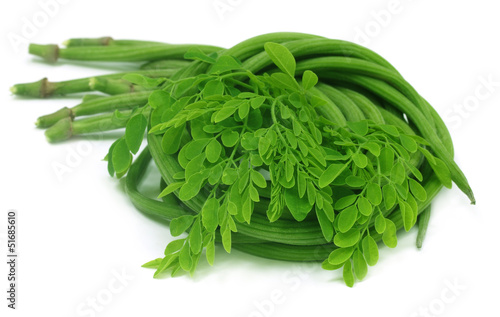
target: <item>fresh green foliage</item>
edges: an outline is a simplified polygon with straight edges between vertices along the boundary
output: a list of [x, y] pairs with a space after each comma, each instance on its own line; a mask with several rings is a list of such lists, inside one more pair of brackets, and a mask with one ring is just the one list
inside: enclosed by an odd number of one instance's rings
[[[145, 212], [170, 220], [170, 234], [178, 238], [167, 245], [163, 257], [146, 263], [143, 267], [156, 268], [155, 278], [168, 271], [173, 277], [186, 272], [193, 274], [201, 258], [205, 257], [210, 265], [214, 265], [217, 241], [229, 254], [233, 247], [266, 257], [299, 260], [323, 260], [322, 267], [327, 270], [342, 269], [343, 280], [350, 287], [368, 275], [368, 267], [376, 264], [379, 257], [378, 240], [391, 248], [397, 247], [397, 231], [403, 227], [407, 232], [419, 221], [417, 245], [421, 246], [429, 218], [429, 203], [442, 186], [451, 187], [453, 181], [475, 202], [466, 178], [453, 160], [453, 149], [445, 126], [429, 106], [394, 69], [390, 64], [371, 51], [344, 41], [338, 42], [317, 38], [314, 45], [308, 46], [310, 38], [297, 34], [277, 34], [248, 40], [227, 51], [215, 47], [176, 45], [127, 40], [106, 54], [87, 43], [101, 43], [94, 40], [80, 41], [83, 49], [60, 50], [55, 46], [33, 46], [32, 51], [48, 60], [55, 60], [54, 51], [69, 59], [139, 60], [155, 61], [174, 72], [145, 73], [136, 71], [96, 78], [55, 83], [46, 80], [13, 86], [13, 93], [40, 97], [86, 91], [97, 82], [111, 86], [99, 91], [124, 93], [136, 89], [142, 94], [141, 105], [130, 103], [133, 94], [124, 94], [107, 102], [99, 103], [100, 95], [87, 95], [84, 103], [40, 118], [38, 126], [55, 125], [47, 131], [48, 140], [60, 140], [75, 134], [125, 128], [125, 134], [112, 144], [106, 156], [108, 173], [119, 178], [129, 173], [126, 180], [127, 192], [137, 207]], [[152, 154], [164, 181], [159, 196], [163, 202], [140, 196], [136, 182], [147, 166], [144, 156]], [[133, 157], [142, 147], [145, 133], [148, 139], [148, 146], [133, 164]], [[321, 44], [338, 47], [331, 52], [350, 52], [348, 56], [338, 53], [327, 54]], [[110, 113], [75, 121], [74, 116], [100, 113]], [[298, 39], [280, 44], [270, 39], [280, 42], [290, 37]], [[158, 56], [159, 47], [165, 56]]]
[[[286, 210], [298, 222], [304, 221], [314, 209], [325, 243], [332, 241], [337, 248], [329, 256], [329, 264], [344, 268], [344, 278], [349, 285], [353, 280], [350, 261], [354, 261], [354, 275], [361, 280], [367, 273], [367, 265], [374, 265], [378, 258], [378, 250], [367, 229], [373, 224], [387, 246], [395, 248], [397, 241], [395, 224], [383, 214], [394, 208], [400, 209], [405, 229], [409, 230], [415, 223], [418, 212], [415, 200], [424, 201], [427, 195], [421, 177], [413, 178], [404, 167], [414, 165], [413, 159], [421, 152], [437, 167], [439, 161], [423, 145], [394, 125], [378, 124], [370, 120], [348, 121], [346, 126], [341, 126], [326, 119], [318, 109], [318, 96], [311, 91], [319, 79], [311, 70], [303, 73], [301, 87], [295, 79], [296, 64], [293, 56], [282, 44], [266, 43], [265, 49], [271, 59], [281, 72], [261, 75], [251, 74], [232, 56], [209, 57], [194, 49], [186, 56], [212, 65], [209, 73], [170, 82], [151, 94], [149, 101], [156, 119], [149, 133], [162, 137], [162, 147], [165, 155], [175, 155], [184, 172], [176, 182], [170, 184], [162, 191], [161, 196], [175, 193], [181, 201], [191, 201], [204, 189], [210, 192], [198, 216], [183, 216], [172, 221], [171, 230], [173, 237], [189, 231], [184, 247], [180, 248], [177, 263], [170, 266], [190, 272], [204, 247], [210, 246], [209, 263], [213, 263], [213, 234], [220, 230], [223, 245], [228, 253], [231, 249], [231, 233], [237, 232], [238, 223], [251, 224], [255, 204], [261, 202], [263, 189], [271, 193], [267, 209], [267, 218], [272, 222], [278, 221]], [[115, 144], [111, 158], [117, 174], [124, 173], [130, 164], [130, 152], [135, 153], [140, 143], [128, 136], [127, 141]], [[143, 115], [132, 117], [127, 126], [126, 135], [138, 135], [144, 127]], [[341, 189], [348, 189], [345, 195], [331, 195]], [[175, 257], [177, 253], [168, 253], [166, 257]], [[206, 239], [212, 242], [201, 244]]]

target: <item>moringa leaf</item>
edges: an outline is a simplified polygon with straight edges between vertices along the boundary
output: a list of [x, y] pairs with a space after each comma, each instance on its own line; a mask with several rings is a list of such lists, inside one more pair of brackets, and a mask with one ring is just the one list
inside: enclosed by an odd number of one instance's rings
[[380, 171], [383, 175], [387, 175], [390, 173], [394, 163], [394, 156], [395, 154], [393, 149], [389, 147], [385, 147], [380, 151], [379, 160]]
[[300, 221], [304, 220], [307, 215], [311, 210], [313, 206], [309, 202], [306, 196], [301, 197], [300, 199], [297, 186], [293, 186], [292, 188], [286, 188], [284, 191], [284, 196], [286, 205], [290, 211], [295, 220]]
[[397, 196], [396, 190], [393, 184], [387, 184], [383, 186], [382, 191], [385, 209], [389, 210], [393, 207], [396, 202]]
[[351, 205], [353, 206], [348, 207], [342, 211], [339, 215], [338, 220], [338, 227], [340, 232], [344, 233], [351, 229], [356, 221], [358, 214], [358, 209], [356, 205]]
[[362, 243], [363, 253], [365, 258], [368, 265], [373, 266], [378, 262], [379, 254], [377, 243], [375, 241], [371, 236], [367, 235], [363, 240]]
[[344, 164], [332, 164], [328, 166], [328, 167], [322, 174], [319, 179], [318, 183], [321, 188], [325, 187], [332, 183], [342, 172], [346, 167], [346, 165]]
[[379, 185], [374, 183], [369, 183], [366, 187], [366, 198], [375, 206], [379, 206], [382, 201], [382, 193], [381, 189]]
[[214, 79], [206, 83], [206, 84], [202, 92], [203, 93], [203, 97], [205, 98], [216, 95], [222, 95], [224, 92], [225, 87], [223, 83], [219, 80]]
[[114, 145], [111, 160], [112, 158], [113, 167], [117, 175], [126, 172], [130, 166], [132, 162], [132, 155], [131, 155], [125, 139], [123, 138]]
[[227, 55], [222, 55], [224, 56], [220, 56], [212, 66], [209, 73], [212, 74], [219, 74], [230, 71], [234, 70], [238, 70], [241, 69], [241, 63], [234, 58], [234, 57]]
[[296, 64], [295, 59], [291, 52], [284, 46], [277, 43], [269, 42], [264, 44], [264, 48], [267, 53], [276, 66], [282, 71], [287, 74], [292, 78], [295, 76], [295, 72]]
[[215, 198], [209, 198], [204, 204], [202, 208], [202, 219], [203, 225], [209, 233], [210, 232], [215, 232], [215, 231], [218, 226], [219, 222], [218, 217], [219, 208], [219, 203], [217, 199]]
[[170, 127], [165, 133], [162, 138], [162, 147], [163, 151], [167, 154], [172, 154], [176, 153], [179, 149], [181, 141], [181, 138], [185, 128], [185, 124], [181, 126], [177, 127]]
[[323, 210], [316, 208], [316, 215], [321, 228], [321, 230], [326, 241], [329, 242], [332, 240], [334, 232], [333, 224], [332, 223], [328, 218]]
[[358, 229], [354, 228], [353, 228], [344, 233], [340, 232], [336, 233], [334, 239], [334, 244], [338, 246], [339, 247], [344, 248], [353, 246], [358, 242], [360, 237], [360, 233]]
[[385, 220], [386, 222], [386, 227], [384, 232], [382, 236], [382, 239], [385, 245], [390, 248], [394, 248], [397, 246], [396, 227], [394, 223], [390, 220], [386, 218]]
[[178, 236], [184, 232], [190, 227], [193, 222], [195, 217], [191, 215], [185, 215], [172, 219], [169, 226], [171, 235], [175, 237]]
[[211, 163], [216, 163], [219, 159], [221, 155], [222, 149], [222, 148], [221, 144], [215, 138], [210, 141], [206, 147], [206, 159]]
[[197, 60], [205, 62], [210, 64], [214, 64], [216, 62], [215, 58], [205, 54], [200, 48], [196, 47], [190, 47], [184, 55], [184, 58], [187, 59]]
[[362, 121], [347, 121], [347, 126], [355, 133], [362, 136], [366, 135], [368, 132], [368, 122], [364, 120]]
[[384, 216], [381, 214], [379, 214], [375, 219], [375, 229], [377, 232], [377, 233], [381, 234], [385, 231], [386, 227], [386, 224]]
[[338, 248], [334, 250], [330, 253], [328, 258], [328, 262], [333, 265], [338, 265], [343, 263], [349, 260], [351, 256], [354, 251], [353, 247], [348, 247], [346, 248]]
[[373, 211], [373, 209], [372, 205], [368, 199], [362, 196], [358, 198], [357, 202], [357, 206], [359, 211], [362, 215], [367, 216], [371, 215]]
[[425, 201], [427, 198], [427, 193], [424, 187], [419, 183], [415, 180], [410, 178], [409, 181], [409, 187], [411, 192], [415, 198], [421, 201]]
[[302, 85], [305, 90], [309, 90], [310, 89], [316, 85], [318, 81], [318, 76], [313, 72], [309, 70], [307, 70], [303, 73], [302, 80]]
[[168, 195], [178, 189], [183, 186], [185, 182], [176, 182], [174, 183], [170, 183], [158, 196], [158, 198], [160, 198]]
[[146, 117], [142, 114], [138, 114], [131, 117], [126, 126], [125, 135], [126, 142], [128, 147], [133, 154], [137, 153], [144, 138], [144, 134], [146, 130], [147, 124], [148, 123]]
[[239, 133], [235, 131], [227, 130], [222, 133], [221, 138], [222, 142], [225, 147], [231, 147], [235, 146], [239, 139]]
[[191, 250], [192, 253], [197, 254], [201, 252], [202, 246], [202, 234], [200, 220], [198, 217], [194, 222], [189, 233], [188, 237]]
[[354, 283], [354, 277], [352, 269], [351, 261], [346, 261], [343, 268], [343, 279], [345, 283], [348, 287], [353, 287]]
[[354, 270], [356, 277], [360, 280], [361, 280], [365, 277], [366, 277], [368, 269], [367, 267], [367, 263], [361, 251], [360, 250], [356, 250], [353, 255], [353, 262]]
[[414, 153], [418, 150], [418, 146], [415, 140], [407, 135], [401, 134], [400, 137], [401, 144], [402, 144], [404, 148], [408, 150], [409, 152]]

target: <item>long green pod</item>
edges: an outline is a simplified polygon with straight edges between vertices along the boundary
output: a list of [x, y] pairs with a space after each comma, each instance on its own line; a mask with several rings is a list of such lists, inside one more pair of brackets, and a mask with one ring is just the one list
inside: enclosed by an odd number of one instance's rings
[[329, 85], [320, 83], [316, 86], [321, 92], [339, 108], [340, 108], [345, 117], [346, 121], [360, 121], [365, 119], [365, 115], [357, 105], [350, 99], [339, 90]]
[[93, 46], [140, 46], [154, 44], [163, 44], [165, 43], [155, 41], [135, 40], [122, 40], [120, 39], [116, 40], [111, 37], [107, 36], [106, 37], [92, 38], [72, 38], [65, 41], [63, 43], [66, 47], [70, 47]]
[[42, 128], [47, 128], [53, 125], [60, 120], [68, 117], [72, 119], [79, 116], [91, 115], [106, 112], [110, 112], [116, 110], [120, 110], [129, 109], [138, 106], [142, 106], [146, 104], [151, 93], [150, 91], [145, 91], [141, 92], [137, 92], [100, 98], [80, 103], [72, 108], [63, 108], [51, 114], [39, 117], [36, 122], [36, 126]]
[[120, 79], [125, 75], [132, 73], [154, 78], [164, 77], [168, 78], [178, 71], [175, 69], [152, 69], [150, 70], [141, 70], [110, 74], [98, 76], [89, 77], [57, 82], [52, 82], [45, 78], [35, 82], [17, 84], [11, 87], [11, 92], [15, 95], [38, 98], [45, 98], [92, 91], [89, 82], [92, 78], [105, 79]]
[[60, 59], [87, 61], [141, 62], [168, 59], [183, 59], [185, 53], [190, 49], [197, 48], [208, 54], [214, 52], [219, 52], [222, 48], [216, 46], [206, 45], [182, 44], [151, 44], [128, 46], [85, 46], [62, 48], [52, 45], [46, 45], [30, 44], [29, 48], [29, 52], [34, 55], [40, 56], [49, 62], [54, 62]]

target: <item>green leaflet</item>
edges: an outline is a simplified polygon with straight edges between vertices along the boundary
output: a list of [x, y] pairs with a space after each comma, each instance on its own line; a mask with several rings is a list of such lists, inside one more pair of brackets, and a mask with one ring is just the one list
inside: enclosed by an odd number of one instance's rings
[[387, 184], [383, 186], [382, 191], [384, 202], [385, 208], [389, 210], [393, 207], [396, 202], [397, 196], [396, 190], [393, 184]]
[[230, 253], [231, 251], [231, 230], [227, 229], [222, 231], [222, 242], [223, 246], [227, 253]]
[[198, 194], [206, 178], [207, 178], [204, 173], [200, 172], [199, 172], [192, 175], [185, 184], [182, 185], [179, 192], [179, 198], [184, 201], [190, 200]]
[[400, 135], [400, 134], [398, 130], [395, 126], [390, 125], [386, 125], [384, 124], [378, 126], [386, 133], [395, 137], [399, 137]]
[[378, 262], [379, 255], [377, 243], [375, 241], [372, 237], [368, 235], [363, 239], [362, 243], [363, 253], [365, 258], [368, 265], [373, 266]]
[[377, 232], [377, 233], [381, 234], [385, 231], [386, 227], [386, 221], [382, 214], [379, 214], [375, 219], [375, 229]]
[[400, 137], [401, 144], [410, 152], [413, 153], [417, 151], [418, 150], [418, 146], [415, 140], [407, 135], [401, 134]]
[[334, 243], [339, 247], [344, 248], [353, 246], [358, 242], [360, 237], [360, 233], [358, 229], [353, 228], [343, 233], [341, 232], [337, 233], [334, 238]]
[[353, 265], [355, 274], [357, 278], [357, 279], [362, 280], [367, 274], [367, 263], [364, 257], [362, 252], [360, 250], [356, 250], [353, 255]]
[[210, 74], [219, 74], [227, 72], [234, 70], [238, 70], [241, 69], [241, 65], [234, 57], [225, 55], [224, 56], [220, 56], [213, 65], [211, 69], [210, 70]]
[[386, 223], [386, 227], [382, 237], [382, 239], [385, 245], [390, 248], [394, 248], [397, 246], [396, 227], [394, 223], [390, 220], [389, 219], [385, 219]]
[[252, 170], [251, 173], [251, 179], [253, 183], [257, 186], [261, 188], [265, 188], [267, 187], [267, 183], [263, 175], [260, 173], [254, 170]]
[[319, 186], [321, 187], [325, 187], [332, 183], [342, 172], [346, 166], [347, 165], [341, 164], [330, 164], [327, 169], [324, 171], [319, 179]]
[[362, 136], [366, 135], [368, 132], [368, 125], [367, 121], [359, 121], [355, 122], [351, 121], [349, 121], [348, 120], [347, 125], [353, 132]]
[[350, 206], [355, 203], [355, 202], [358, 197], [357, 195], [347, 195], [337, 200], [335, 204], [335, 209], [337, 210], [341, 210], [346, 208]]
[[165, 91], [163, 90], [155, 90], [149, 95], [148, 100], [148, 104], [154, 109], [171, 106], [171, 105], [175, 103], [175, 99], [171, 97], [171, 95]]
[[218, 123], [228, 118], [234, 114], [238, 108], [230, 106], [229, 107], [225, 107], [218, 111], [214, 113], [213, 119], [212, 120], [216, 123]]
[[318, 77], [314, 72], [307, 70], [303, 73], [302, 80], [303, 89], [308, 90], [310, 89], [316, 85], [318, 81]]
[[389, 174], [393, 166], [394, 158], [395, 153], [393, 149], [389, 147], [385, 147], [381, 149], [379, 157], [380, 166], [380, 170], [383, 175], [385, 175]]
[[427, 195], [426, 191], [422, 185], [413, 179], [409, 179], [409, 184], [410, 190], [414, 197], [421, 201], [425, 201], [427, 199]]
[[330, 264], [335, 265], [341, 264], [349, 260], [351, 256], [354, 251], [353, 247], [349, 247], [345, 248], [340, 248], [336, 249], [329, 254], [328, 261]]
[[225, 147], [232, 147], [236, 145], [238, 141], [239, 137], [239, 134], [235, 131], [227, 130], [222, 133], [221, 138], [222, 142]]
[[164, 252], [165, 255], [169, 255], [174, 253], [180, 250], [184, 244], [185, 243], [185, 239], [177, 239], [179, 240], [174, 240], [167, 245]]
[[203, 52], [200, 48], [196, 47], [191, 47], [184, 55], [184, 59], [189, 59], [198, 60], [211, 64], [215, 63], [216, 60], [212, 57], [203, 53]]
[[401, 202], [399, 205], [403, 220], [405, 231], [409, 231], [413, 225], [414, 224], [413, 213], [411, 206], [406, 202]]
[[372, 205], [368, 199], [364, 197], [359, 197], [357, 201], [357, 206], [359, 211], [362, 215], [367, 216], [371, 215], [373, 211], [373, 209]]
[[213, 139], [208, 144], [206, 148], [206, 157], [207, 159], [210, 163], [214, 163], [218, 161], [221, 155], [222, 150], [222, 146], [221, 145], [217, 140], [218, 139]]
[[113, 165], [114, 170], [117, 174], [121, 174], [127, 171], [130, 166], [132, 162], [132, 155], [131, 155], [125, 139], [121, 139], [120, 141], [115, 144], [112, 153], [112, 157], [111, 157]]
[[312, 206], [308, 200], [305, 196], [301, 198], [299, 196], [297, 186], [293, 186], [295, 187], [285, 189], [284, 194], [285, 201], [286, 205], [290, 211], [295, 220], [299, 221], [303, 221], [312, 208]]
[[332, 240], [334, 232], [333, 224], [332, 223], [327, 216], [323, 210], [316, 208], [316, 215], [322, 231], [324, 237], [327, 242], [329, 242]]
[[192, 254], [197, 254], [201, 252], [202, 244], [202, 233], [200, 221], [200, 220], [199, 216], [194, 222], [189, 233], [189, 243], [191, 250]]
[[163, 151], [167, 154], [172, 154], [176, 153], [179, 149], [181, 141], [181, 137], [183, 132], [185, 128], [183, 124], [182, 126], [176, 127], [170, 127], [165, 133], [162, 138], [162, 145]]
[[206, 247], [206, 255], [207, 261], [209, 264], [209, 265], [213, 266], [214, 262], [215, 254], [215, 246], [214, 242], [216, 241], [211, 241]]
[[225, 87], [223, 83], [221, 81], [217, 80], [210, 80], [205, 86], [202, 91], [204, 99], [213, 96], [222, 95], [224, 92]]
[[218, 217], [219, 208], [220, 208], [218, 200], [214, 198], [211, 198], [207, 200], [203, 206], [202, 211], [202, 217], [203, 225], [209, 233], [210, 232], [215, 232], [215, 230], [218, 226], [219, 222]]
[[182, 248], [180, 251], [179, 258], [179, 263], [181, 268], [185, 271], [190, 271], [191, 268], [193, 264], [192, 255], [191, 257], [190, 247], [188, 243], [186, 243]]
[[435, 157], [427, 150], [425, 148], [419, 147], [419, 149], [424, 155], [429, 163], [429, 164], [441, 182], [445, 187], [450, 188], [452, 187], [452, 182], [450, 170], [442, 160], [436, 157]]
[[128, 122], [126, 126], [125, 134], [125, 138], [127, 146], [132, 153], [135, 154], [137, 153], [144, 138], [144, 134], [146, 130], [147, 124], [147, 119], [141, 113], [132, 117]]
[[297, 83], [294, 78], [284, 73], [273, 73], [271, 76], [272, 83], [276, 86], [283, 89], [292, 90], [292, 91], [297, 89]]
[[161, 258], [157, 258], [142, 265], [142, 267], [147, 268], [152, 268], [156, 269], [158, 268], [160, 264], [163, 259]]
[[328, 259], [325, 259], [322, 263], [322, 269], [331, 271], [332, 270], [336, 270], [343, 267], [344, 264], [343, 263], [336, 265], [334, 265], [328, 262]]
[[358, 209], [356, 205], [355, 205], [348, 207], [342, 211], [339, 215], [338, 220], [338, 225], [340, 232], [344, 233], [351, 229], [356, 221], [358, 213]]
[[374, 183], [369, 183], [366, 187], [366, 196], [370, 203], [376, 206], [380, 205], [382, 201], [382, 193], [381, 189], [379, 185]]
[[178, 236], [184, 232], [190, 227], [194, 220], [194, 216], [189, 215], [185, 215], [177, 218], [175, 218], [171, 221], [170, 226], [170, 232], [173, 237]]
[[380, 156], [381, 152], [381, 148], [380, 145], [374, 142], [368, 142], [362, 145], [362, 147], [366, 149], [372, 154], [377, 157]]
[[264, 45], [264, 48], [267, 53], [276, 66], [282, 71], [290, 76], [294, 78], [296, 65], [294, 56], [290, 52], [287, 48], [280, 44], [269, 42]]
[[176, 182], [168, 185], [158, 196], [158, 198], [160, 198], [166, 196], [170, 194], [184, 185], [185, 182]]
[[345, 283], [348, 287], [353, 287], [354, 283], [354, 277], [352, 269], [351, 261], [346, 261], [343, 268], [343, 279]]
[[402, 163], [400, 162], [398, 162], [392, 167], [391, 172], [391, 179], [394, 183], [398, 184], [402, 184], [403, 182], [406, 178], [406, 174], [405, 169]]

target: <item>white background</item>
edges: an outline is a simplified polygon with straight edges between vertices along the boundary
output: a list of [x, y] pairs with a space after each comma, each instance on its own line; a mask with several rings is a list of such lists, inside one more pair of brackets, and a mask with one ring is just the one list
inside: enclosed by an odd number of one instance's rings
[[[307, 314], [349, 316], [426, 316], [422, 311], [428, 311], [428, 316], [498, 316], [499, 283], [498, 260], [499, 191], [498, 144], [500, 81], [499, 9], [495, 1], [368, 0], [362, 1], [276, 1], [251, 0], [159, 1], [62, 1], [49, 19], [29, 34], [23, 34], [23, 27], [44, 10], [39, 1], [9, 1], [1, 10], [0, 135], [1, 139], [0, 256], [6, 261], [6, 219], [8, 209], [18, 210], [18, 310], [6, 309], [7, 266], [3, 264], [0, 271], [0, 314], [11, 316], [189, 316], [301, 316]], [[229, 256], [219, 247], [216, 252], [216, 265], [212, 269], [203, 261], [194, 277], [152, 279], [153, 271], [139, 267], [145, 262], [160, 256], [170, 237], [168, 227], [142, 215], [129, 202], [119, 181], [108, 176], [103, 158], [112, 140], [99, 141], [83, 138], [55, 145], [46, 144], [43, 132], [32, 125], [38, 116], [78, 103], [78, 99], [28, 100], [11, 96], [8, 89], [13, 83], [37, 80], [45, 76], [54, 81], [101, 74], [123, 69], [123, 65], [112, 65], [100, 70], [61, 61], [55, 66], [47, 65], [28, 55], [25, 47], [13, 45], [9, 39], [13, 34], [35, 43], [60, 43], [67, 38], [108, 36], [182, 43], [202, 43], [229, 47], [249, 37], [275, 31], [295, 31], [354, 41], [369, 47], [388, 59], [405, 77], [441, 114], [450, 128], [456, 149], [456, 160], [466, 174], [476, 194], [477, 206], [470, 206], [465, 196], [455, 187], [440, 193], [433, 204], [433, 214], [423, 249], [415, 249], [416, 230], [400, 235], [397, 249], [381, 248], [380, 263], [370, 270], [367, 278], [350, 289], [341, 282], [341, 272], [324, 272], [318, 264], [305, 265], [261, 259], [234, 251]], [[65, 164], [71, 171], [58, 178], [53, 164]], [[98, 298], [99, 309], [90, 310], [86, 303], [91, 297]], [[124, 272], [128, 276], [124, 283], [117, 282], [115, 276]], [[152, 175], [150, 188], [157, 187], [159, 176]], [[108, 298], [110, 285], [121, 288]], [[217, 4], [227, 10], [216, 10]], [[483, 83], [493, 81], [491, 88]]]

